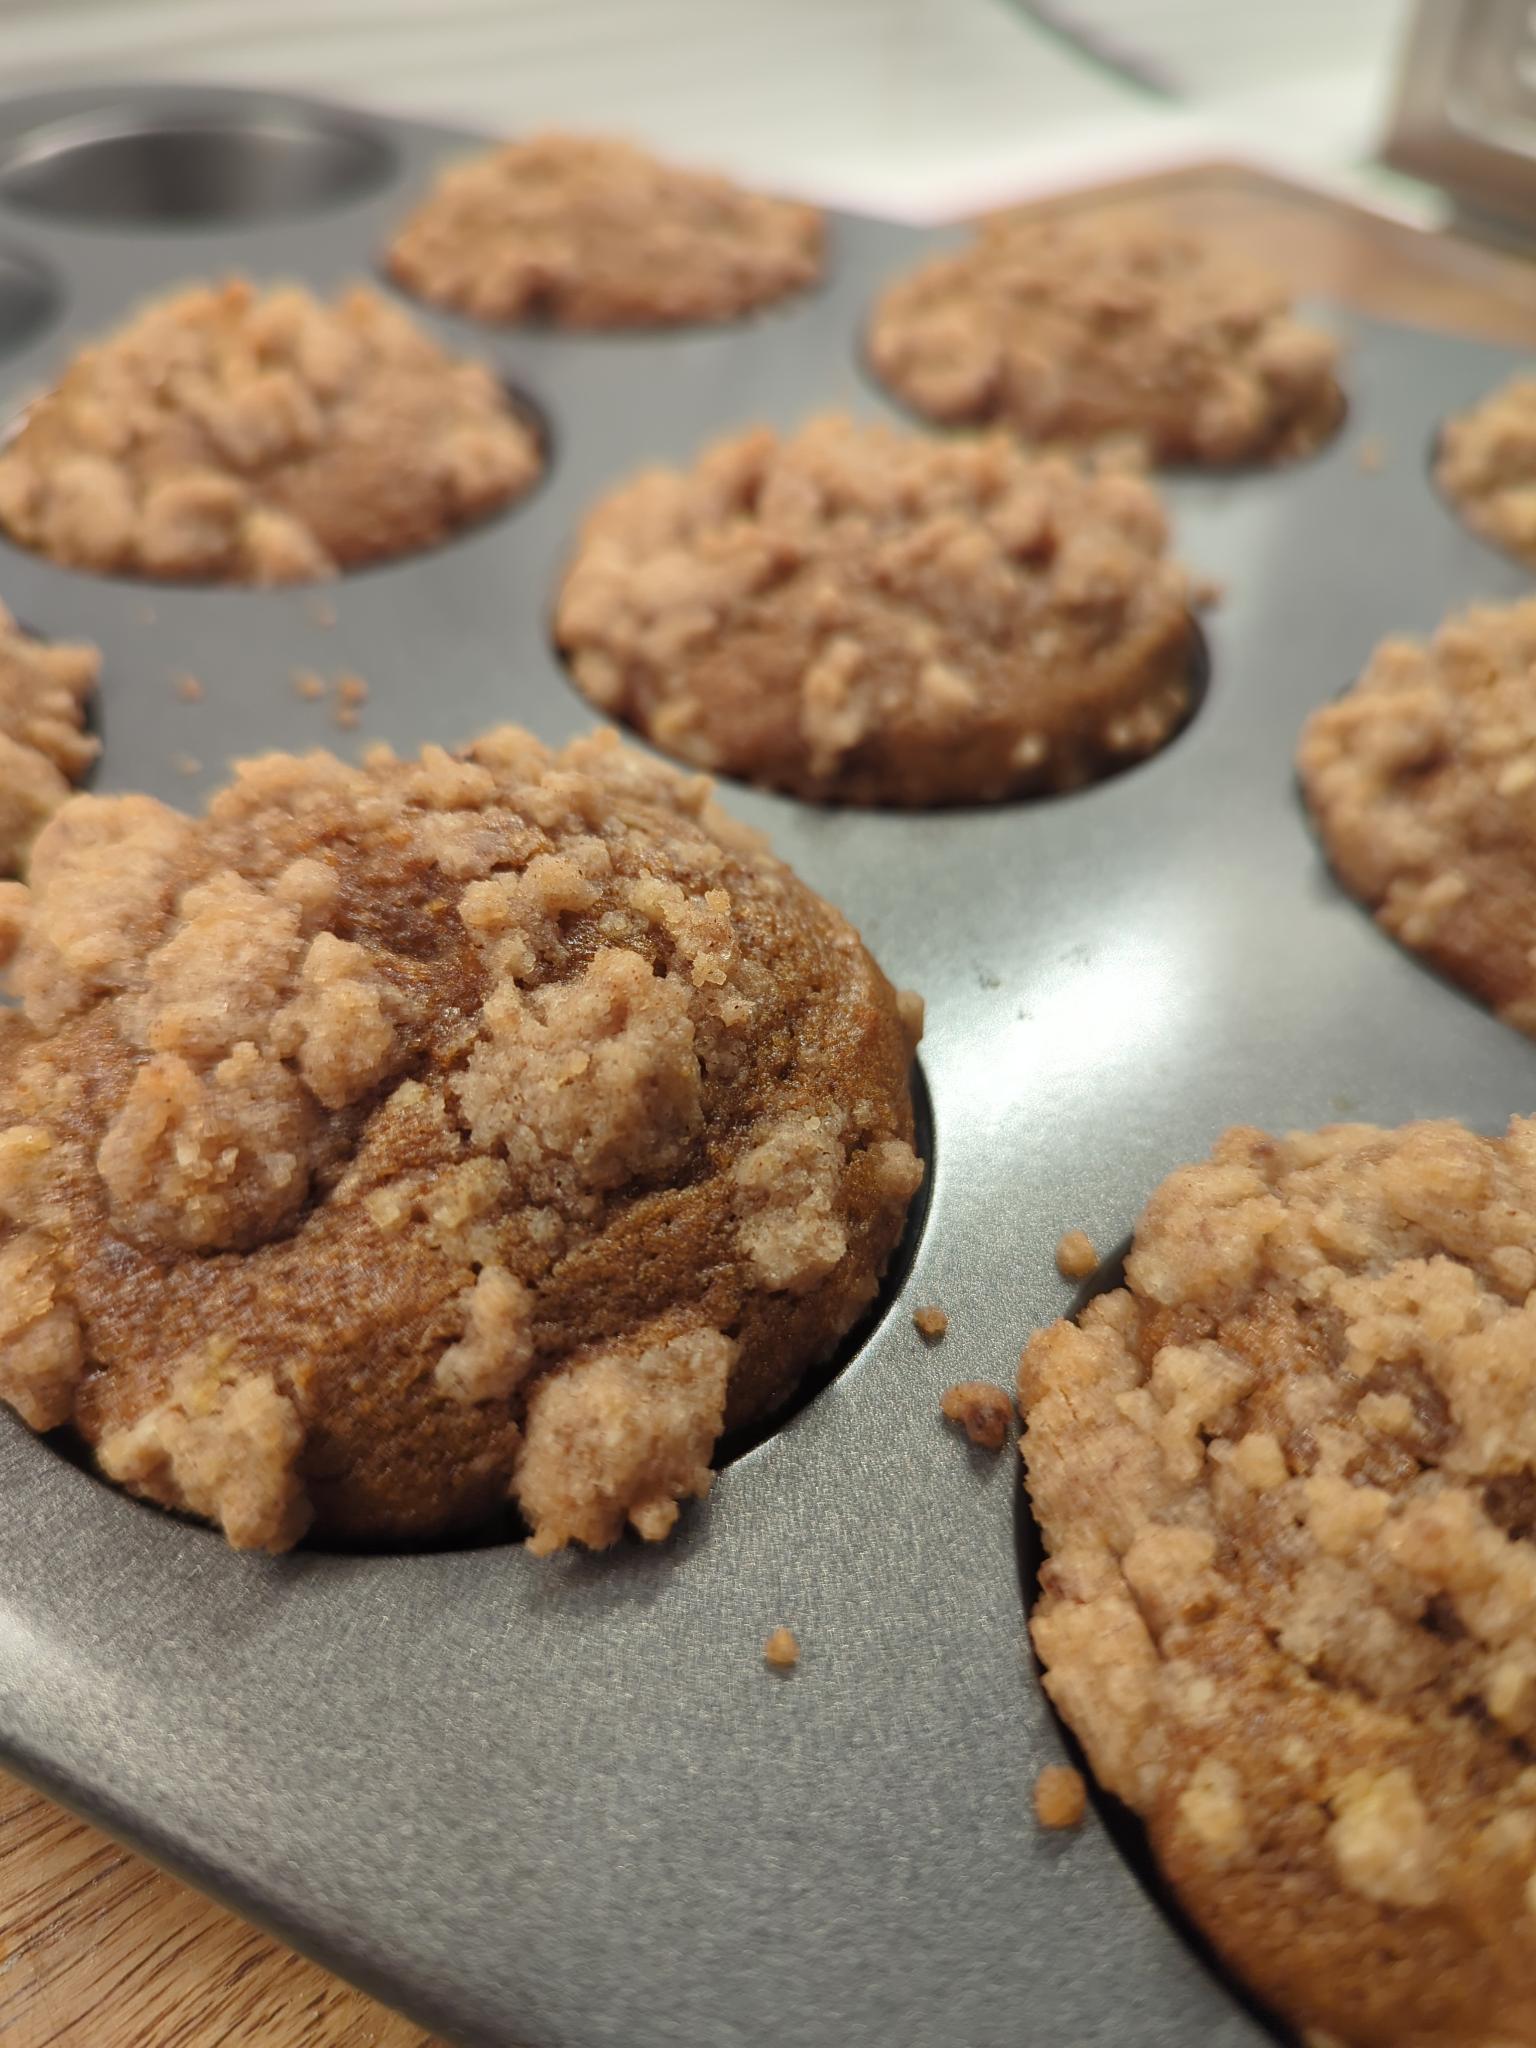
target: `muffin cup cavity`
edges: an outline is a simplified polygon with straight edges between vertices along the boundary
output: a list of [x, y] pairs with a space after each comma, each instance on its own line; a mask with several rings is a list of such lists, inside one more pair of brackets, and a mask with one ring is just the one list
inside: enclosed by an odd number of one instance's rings
[[247, 226], [292, 219], [365, 197], [383, 187], [393, 173], [397, 156], [392, 144], [362, 121], [329, 116], [319, 108], [279, 106], [249, 113], [179, 112], [159, 118], [154, 113], [115, 108], [53, 124], [21, 138], [0, 170], [0, 199], [19, 211], [72, 226], [156, 231]]
[[57, 313], [61, 296], [49, 272], [38, 262], [13, 250], [0, 249], [0, 362], [27, 346], [46, 328]]

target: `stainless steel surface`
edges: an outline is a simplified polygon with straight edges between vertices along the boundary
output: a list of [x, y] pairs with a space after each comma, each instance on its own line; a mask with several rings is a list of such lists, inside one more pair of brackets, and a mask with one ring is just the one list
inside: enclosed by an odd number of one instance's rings
[[1536, 11], [1527, 0], [1420, 0], [1403, 56], [1383, 153], [1388, 162], [1445, 188], [1465, 205], [1536, 234]]
[[[1156, 760], [1075, 797], [936, 815], [849, 814], [726, 786], [725, 799], [856, 920], [890, 975], [930, 999], [924, 1063], [936, 1127], [930, 1209], [906, 1284], [846, 1370], [786, 1426], [732, 1465], [667, 1546], [537, 1563], [512, 1547], [381, 1559], [304, 1553], [264, 1562], [99, 1485], [8, 1419], [0, 1427], [0, 1753], [40, 1783], [333, 1966], [462, 2042], [528, 2048], [1188, 2048], [1261, 2043], [1265, 2033], [1187, 1947], [1103, 1826], [1046, 1836], [1027, 1811], [1033, 1771], [1062, 1750], [1026, 1645], [1016, 1460], [970, 1453], [938, 1419], [939, 1393], [957, 1377], [1010, 1378], [1022, 1338], [1070, 1304], [1051, 1252], [1067, 1226], [1120, 1242], [1156, 1180], [1237, 1119], [1275, 1126], [1451, 1113], [1492, 1130], [1536, 1094], [1536, 1049], [1398, 951], [1327, 879], [1293, 790], [1291, 754], [1305, 714], [1348, 682], [1383, 631], [1428, 629], [1453, 605], [1530, 588], [1522, 570], [1469, 537], [1432, 492], [1424, 460], [1437, 422], [1504, 373], [1509, 352], [1342, 318], [1351, 336], [1349, 421], [1327, 452], [1281, 472], [1168, 481], [1181, 555], [1227, 588], [1208, 624], [1211, 688], [1191, 727]], [[826, 289], [749, 326], [639, 338], [504, 333], [424, 315], [441, 334], [491, 360], [551, 423], [552, 477], [528, 504], [433, 553], [306, 592], [177, 590], [73, 574], [0, 544], [0, 594], [37, 628], [104, 646], [101, 785], [191, 801], [231, 755], [276, 745], [357, 744], [289, 690], [292, 668], [359, 669], [372, 684], [365, 731], [405, 748], [515, 717], [556, 741], [589, 723], [548, 644], [549, 599], [582, 509], [609, 482], [754, 419], [790, 426], [819, 406], [889, 411], [860, 366], [859, 327], [873, 291], [935, 238], [871, 221], [835, 220]], [[390, 183], [312, 219], [156, 235], [41, 222], [0, 205], [0, 245], [45, 262], [61, 289], [57, 323], [0, 361], [0, 411], [148, 290], [231, 268], [329, 285], [365, 269], [392, 221], [463, 137], [398, 123]], [[0, 109], [0, 152], [59, 120], [138, 118], [127, 96], [66, 96]], [[183, 127], [240, 116], [241, 98], [156, 93], [158, 115]], [[787, 1621], [805, 1649], [788, 1681], [763, 1670], [762, 1638]], [[937, 1300], [952, 1317], [947, 1342], [925, 1350], [909, 1311]], [[1358, 461], [1366, 438], [1387, 448], [1380, 475]], [[207, 694], [187, 705], [172, 684], [189, 671]]]

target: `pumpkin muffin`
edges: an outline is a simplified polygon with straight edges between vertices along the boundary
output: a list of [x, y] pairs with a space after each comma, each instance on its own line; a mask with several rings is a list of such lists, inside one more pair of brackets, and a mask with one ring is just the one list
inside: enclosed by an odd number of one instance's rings
[[1283, 285], [1155, 215], [1040, 217], [1009, 213], [982, 221], [970, 245], [927, 262], [889, 286], [877, 302], [867, 340], [875, 371], [900, 399], [927, 418], [950, 425], [996, 423], [1033, 442], [1079, 448], [1120, 441], [1155, 463], [1210, 465], [1281, 461], [1309, 452], [1330, 436], [1343, 413], [1333, 338], [1293, 319]]
[[1165, 556], [1166, 517], [1150, 485], [1126, 474], [1086, 475], [1063, 459], [1030, 460], [1003, 436], [956, 442], [830, 416], [783, 438], [764, 427], [712, 445], [690, 471], [646, 471], [603, 500], [588, 518], [556, 609], [556, 636], [576, 681], [593, 702], [688, 762], [816, 800], [903, 806], [971, 802], [1073, 787], [1156, 750], [1188, 716], [1195, 645], [1185, 574]]
[[1471, 409], [1446, 421], [1440, 433], [1434, 471], [1436, 483], [1474, 531], [1536, 566], [1536, 377], [1528, 373], [1514, 377]]
[[1359, 680], [1343, 697], [1312, 714], [1298, 751], [1301, 782], [1329, 859], [1343, 885], [1371, 909], [1385, 929], [1522, 1031], [1536, 1034], [1536, 599], [1504, 607], [1477, 606], [1443, 624], [1428, 644], [1396, 637], [1379, 645]]
[[0, 884], [22, 1020], [13, 1024], [0, 1089], [0, 1393], [35, 1430], [73, 1427], [106, 1475], [147, 1498], [218, 1522], [235, 1546], [282, 1550], [310, 1527], [329, 1537], [399, 1544], [475, 1528], [515, 1502], [537, 1552], [667, 1534], [683, 1500], [706, 1493], [717, 1436], [779, 1407], [868, 1307], [919, 1182], [908, 1075], [920, 1005], [893, 993], [845, 921], [711, 804], [707, 785], [641, 759], [604, 732], [555, 753], [505, 727], [454, 756], [432, 746], [411, 761], [377, 748], [357, 767], [323, 752], [249, 760], [197, 820], [143, 796], [73, 799], [39, 838], [28, 888]]
[[430, 546], [527, 492], [543, 467], [537, 440], [488, 366], [452, 356], [372, 289], [353, 287], [328, 304], [296, 284], [263, 292], [236, 279], [221, 286], [187, 288], [145, 306], [114, 334], [76, 354], [53, 389], [34, 403], [0, 456], [0, 525], [12, 539], [72, 568], [145, 577], [265, 585], [325, 578]]
[[815, 284], [821, 274], [824, 227], [818, 208], [750, 192], [723, 177], [672, 165], [623, 140], [548, 132], [508, 144], [446, 170], [389, 244], [385, 262], [396, 281], [423, 300], [492, 322], [542, 321], [572, 329], [615, 329], [727, 321]]
[[21, 872], [34, 837], [98, 756], [98, 742], [83, 730], [87, 703], [96, 686], [101, 661], [96, 648], [85, 644], [41, 642], [23, 631], [0, 604], [0, 875], [13, 876]]
[[1227, 1132], [1206, 1163], [1176, 1171], [1153, 1196], [1138, 1227], [1123, 1286], [1030, 1340], [1019, 1370], [1029, 1488], [1047, 1554], [1032, 1626], [1049, 1693], [1077, 1734], [1100, 1783], [1138, 1813], [1180, 1901], [1233, 1968], [1307, 2040], [1363, 2048], [1532, 2048], [1536, 2022], [1536, 1119], [1518, 1119], [1495, 1141], [1446, 1121], [1386, 1130], [1355, 1124], [1274, 1139], [1249, 1128]]

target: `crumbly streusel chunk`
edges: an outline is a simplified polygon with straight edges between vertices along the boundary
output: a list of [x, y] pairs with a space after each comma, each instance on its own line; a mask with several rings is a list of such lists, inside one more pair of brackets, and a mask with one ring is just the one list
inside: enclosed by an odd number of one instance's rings
[[151, 1499], [219, 1521], [236, 1545], [281, 1549], [305, 1529], [390, 1541], [476, 1524], [515, 1500], [537, 1551], [667, 1533], [682, 1501], [704, 1494], [718, 1435], [781, 1404], [869, 1304], [919, 1179], [907, 1075], [918, 1008], [900, 1003], [845, 922], [712, 805], [706, 784], [645, 762], [604, 733], [555, 753], [508, 727], [454, 756], [432, 746], [412, 761], [376, 748], [358, 768], [321, 752], [250, 760], [196, 821], [144, 797], [75, 798], [40, 837], [27, 890], [9, 884], [0, 925], [26, 1015], [10, 1023], [0, 1078], [0, 1395], [37, 1429], [73, 1424], [109, 1475]]
[[84, 644], [40, 642], [24, 631], [0, 604], [0, 875], [15, 875], [22, 869], [34, 837], [97, 757], [98, 743], [84, 731], [85, 707], [96, 686], [101, 661], [96, 648]]
[[626, 142], [547, 131], [450, 167], [394, 236], [386, 255], [392, 276], [422, 298], [494, 322], [546, 319], [570, 328], [614, 328], [728, 320], [814, 284], [822, 268], [823, 222], [814, 207], [747, 191], [726, 178], [669, 164]]
[[1342, 412], [1333, 339], [1291, 318], [1287, 293], [1276, 281], [1154, 214], [1049, 218], [1007, 213], [982, 222], [971, 245], [924, 264], [886, 289], [874, 308], [868, 349], [876, 371], [897, 395], [924, 415], [949, 424], [997, 422], [1032, 441], [1078, 447], [1127, 439], [1156, 462], [1221, 465], [1302, 455], [1328, 437]]
[[467, 523], [522, 496], [543, 466], [537, 442], [489, 366], [451, 356], [401, 311], [371, 289], [352, 287], [328, 304], [296, 284], [263, 291], [235, 279], [219, 287], [193, 286], [146, 305], [116, 332], [77, 353], [0, 454], [0, 525], [13, 539], [69, 566], [103, 572], [250, 584], [300, 583], [432, 545]]
[[1464, 520], [1478, 533], [1536, 564], [1536, 378], [1528, 374], [1514, 377], [1477, 404], [1446, 421], [1440, 432], [1434, 472], [1437, 485], [1455, 504]]
[[1293, 2023], [1359, 2048], [1471, 2048], [1536, 2042], [1536, 1118], [1515, 1120], [1501, 1141], [1440, 1121], [1390, 1131], [1350, 1124], [1278, 1139], [1238, 1128], [1155, 1192], [1139, 1224], [1124, 1287], [1031, 1339], [1019, 1369], [1030, 1491], [1048, 1554], [1032, 1626], [1051, 1694], [1078, 1734], [1101, 1781], [1145, 1818], [1159, 1859], [1196, 1919], [1238, 1970]]
[[1536, 599], [1505, 607], [1476, 607], [1445, 622], [1427, 645], [1402, 638], [1381, 643], [1354, 688], [1310, 717], [1300, 744], [1298, 769], [1330, 862], [1346, 887], [1373, 911], [1382, 926], [1523, 1031], [1536, 1035]]
[[1166, 556], [1167, 525], [1159, 499], [1140, 478], [1084, 474], [1064, 459], [1028, 460], [1003, 436], [959, 443], [829, 416], [784, 439], [763, 428], [712, 445], [689, 472], [650, 470], [621, 487], [591, 513], [558, 603], [555, 632], [578, 683], [593, 701], [685, 760], [814, 798], [902, 805], [970, 801], [1073, 786], [1158, 748], [1188, 713], [1193, 642], [1184, 572]]

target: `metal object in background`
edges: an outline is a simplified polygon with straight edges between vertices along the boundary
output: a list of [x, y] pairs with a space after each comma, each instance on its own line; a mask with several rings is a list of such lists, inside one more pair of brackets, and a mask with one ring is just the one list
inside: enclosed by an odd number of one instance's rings
[[1402, 59], [1396, 99], [1382, 153], [1388, 163], [1443, 187], [1463, 206], [1536, 238], [1536, 8], [1526, 0], [1420, 0]]
[[[6, 1414], [0, 1417], [0, 1756], [45, 1789], [452, 2040], [487, 2048], [1253, 2048], [1270, 2037], [1167, 1914], [1114, 1810], [1070, 1837], [1044, 1834], [1028, 1813], [1031, 1775], [1063, 1751], [1024, 1633], [1035, 1548], [1014, 1456], [973, 1453], [938, 1418], [941, 1390], [961, 1377], [1010, 1381], [1022, 1339], [1071, 1305], [1052, 1253], [1067, 1226], [1120, 1243], [1156, 1182], [1235, 1121], [1281, 1127], [1452, 1114], [1491, 1131], [1532, 1104], [1536, 1048], [1397, 948], [1327, 878], [1293, 789], [1297, 731], [1389, 631], [1424, 631], [1471, 598], [1525, 595], [1530, 575], [1470, 536], [1434, 494], [1423, 460], [1438, 422], [1507, 373], [1513, 352], [1349, 317], [1349, 419], [1331, 447], [1288, 469], [1164, 479], [1180, 556], [1226, 589], [1207, 625], [1210, 685], [1190, 728], [1152, 761], [1071, 797], [928, 813], [835, 810], [725, 784], [723, 799], [855, 920], [890, 978], [929, 999], [923, 1063], [934, 1118], [929, 1210], [909, 1268], [845, 1369], [787, 1424], [729, 1466], [667, 1544], [536, 1561], [514, 1546], [399, 1556], [236, 1556], [217, 1535], [100, 1485]], [[291, 691], [292, 670], [359, 671], [371, 684], [366, 733], [408, 749], [514, 718], [556, 743], [591, 725], [547, 634], [552, 593], [584, 509], [614, 481], [758, 419], [789, 429], [821, 406], [894, 417], [862, 368], [861, 331], [874, 292], [942, 237], [839, 215], [824, 288], [740, 325], [645, 335], [501, 330], [422, 311], [432, 331], [490, 362], [550, 425], [551, 473], [527, 501], [441, 547], [309, 590], [170, 588], [70, 572], [0, 541], [0, 594], [34, 629], [103, 646], [100, 786], [188, 803], [235, 753], [358, 742]], [[331, 287], [363, 272], [436, 169], [474, 138], [270, 96], [114, 87], [0, 105], [0, 421], [72, 350], [152, 291], [234, 270]], [[804, 1647], [792, 1679], [763, 1669], [763, 1637], [787, 1622]], [[181, 202], [177, 138], [208, 183], [199, 219]], [[931, 1301], [950, 1313], [946, 1342], [925, 1350], [909, 1315]], [[1365, 440], [1389, 449], [1385, 478], [1360, 464]]]

